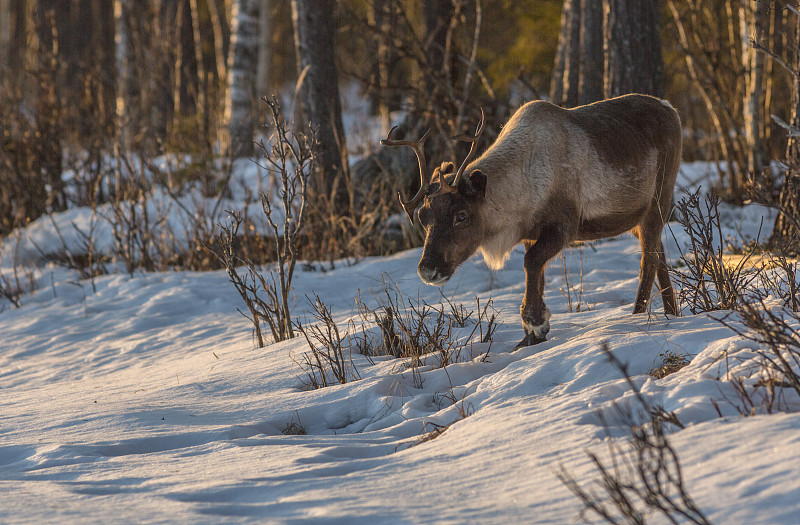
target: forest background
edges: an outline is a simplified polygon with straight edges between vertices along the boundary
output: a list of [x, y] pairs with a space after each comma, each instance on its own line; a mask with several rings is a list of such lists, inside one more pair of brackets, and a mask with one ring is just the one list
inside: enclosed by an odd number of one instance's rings
[[[174, 196], [189, 186], [200, 187], [208, 198], [228, 194], [234, 159], [257, 158], [270, 147], [257, 142], [269, 134], [267, 105], [258, 99], [277, 93], [285, 119], [297, 130], [311, 130], [315, 167], [306, 198], [312, 203], [300, 247], [302, 257], [319, 260], [387, 253], [419, 243], [418, 233], [392, 224], [391, 218], [400, 211], [395, 193], [416, 191], [416, 163], [411, 153], [377, 146], [391, 126], [400, 124], [395, 136], [413, 138], [434, 129], [426, 151], [435, 164], [464, 157], [464, 146], [448, 138], [473, 128], [483, 107], [489, 126], [483, 140], [488, 144], [520, 103], [543, 98], [568, 108], [635, 91], [666, 98], [679, 110], [685, 130], [684, 161], [708, 160], [720, 173], [716, 191], [727, 201], [740, 204], [754, 200], [786, 210], [797, 208], [797, 154], [791, 129], [797, 124], [800, 17], [793, 2], [750, 0], [400, 0], [282, 0], [142, 0], [138, 2], [77, 0], [0, 0], [0, 236], [43, 216], [66, 208], [145, 200], [156, 185]], [[146, 270], [169, 268], [209, 269], [219, 266], [202, 248], [213, 243], [218, 208], [193, 230], [196, 240], [187, 248], [152, 250], [162, 257], [141, 257], [135, 264]], [[366, 101], [379, 129], [342, 125], [342, 102], [352, 103], [353, 96]], [[787, 221], [779, 214], [769, 241], [773, 248], [798, 251], [796, 224]], [[255, 228], [243, 228], [248, 260], [268, 256]], [[152, 161], [166, 154], [179, 161], [166, 171]]]

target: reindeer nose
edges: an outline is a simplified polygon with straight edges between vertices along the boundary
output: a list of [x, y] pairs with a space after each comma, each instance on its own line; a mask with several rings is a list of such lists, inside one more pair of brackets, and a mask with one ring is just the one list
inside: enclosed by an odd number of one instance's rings
[[441, 274], [438, 270], [424, 266], [421, 263], [418, 267], [418, 274], [423, 282], [430, 285], [437, 286], [442, 286], [449, 280], [450, 276]]

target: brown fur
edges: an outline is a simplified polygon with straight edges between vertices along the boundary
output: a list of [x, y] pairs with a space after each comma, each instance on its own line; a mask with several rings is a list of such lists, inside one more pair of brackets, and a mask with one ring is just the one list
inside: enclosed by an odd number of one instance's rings
[[[526, 336], [520, 344], [532, 344], [543, 341], [549, 328], [549, 313], [543, 301], [544, 265], [570, 242], [597, 239], [632, 231], [639, 239], [642, 247], [641, 276], [633, 313], [645, 312], [656, 274], [667, 314], [677, 313], [660, 237], [669, 208], [681, 155], [681, 126], [677, 112], [667, 102], [645, 95], [628, 95], [569, 110], [541, 101], [525, 104], [513, 115], [494, 144], [481, 157], [468, 165], [456, 191], [443, 192], [426, 197], [418, 213], [427, 234], [419, 269], [422, 280], [435, 285], [445, 282], [462, 262], [479, 249], [491, 268], [501, 268], [512, 247], [521, 242], [525, 245], [526, 290], [521, 310]], [[452, 166], [442, 165], [433, 176], [439, 180], [452, 170]]]

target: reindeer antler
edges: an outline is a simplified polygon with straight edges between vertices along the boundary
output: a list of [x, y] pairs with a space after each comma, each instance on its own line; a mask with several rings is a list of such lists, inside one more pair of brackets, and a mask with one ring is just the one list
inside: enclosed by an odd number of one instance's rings
[[483, 132], [485, 123], [485, 117], [483, 109], [481, 107], [481, 119], [475, 135], [471, 136], [463, 134], [452, 137], [453, 140], [458, 140], [472, 143], [468, 154], [459, 168], [451, 184], [452, 188], [457, 188], [461, 178], [467, 166], [474, 156], [476, 151], [478, 142]]
[[426, 160], [424, 152], [424, 144], [430, 133], [430, 129], [417, 141], [405, 141], [392, 139], [392, 134], [397, 126], [391, 128], [386, 138], [380, 141], [381, 145], [390, 147], [401, 146], [407, 146], [413, 149], [418, 159], [420, 174], [420, 188], [417, 194], [409, 201], [404, 201], [401, 194], [398, 191], [398, 197], [404, 209], [412, 222], [415, 209], [424, 198], [430, 183], [427, 174]]

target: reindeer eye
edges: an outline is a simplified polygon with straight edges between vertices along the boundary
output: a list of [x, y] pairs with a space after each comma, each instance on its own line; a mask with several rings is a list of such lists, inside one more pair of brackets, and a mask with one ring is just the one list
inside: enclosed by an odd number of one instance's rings
[[454, 225], [461, 226], [465, 225], [468, 221], [469, 217], [467, 212], [465, 210], [461, 210], [455, 213], [454, 220]]

